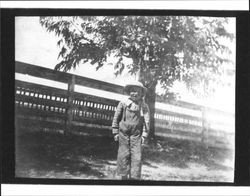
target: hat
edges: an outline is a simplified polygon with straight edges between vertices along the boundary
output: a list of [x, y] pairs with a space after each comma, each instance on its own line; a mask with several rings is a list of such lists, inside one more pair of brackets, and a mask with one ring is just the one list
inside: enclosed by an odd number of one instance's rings
[[145, 95], [147, 90], [146, 87], [144, 87], [142, 83], [137, 81], [132, 81], [134, 82], [127, 83], [124, 88], [125, 93], [129, 94], [130, 90], [130, 88], [134, 86], [139, 87], [142, 89], [142, 93], [144, 97]]

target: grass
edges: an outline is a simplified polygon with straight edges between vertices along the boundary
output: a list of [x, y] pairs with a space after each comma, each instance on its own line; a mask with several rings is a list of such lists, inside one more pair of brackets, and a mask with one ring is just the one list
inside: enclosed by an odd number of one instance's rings
[[[117, 179], [116, 174], [116, 160], [118, 145], [110, 137], [91, 137], [70, 135], [66, 135], [43, 133], [30, 133], [19, 136], [16, 140], [16, 176], [28, 178], [46, 178], [69, 179]], [[226, 182], [232, 182], [234, 170], [233, 167], [233, 151], [224, 149], [207, 148], [197, 143], [186, 141], [167, 138], [158, 138], [156, 145], [152, 145], [144, 146], [143, 153], [142, 180], [171, 181]]]

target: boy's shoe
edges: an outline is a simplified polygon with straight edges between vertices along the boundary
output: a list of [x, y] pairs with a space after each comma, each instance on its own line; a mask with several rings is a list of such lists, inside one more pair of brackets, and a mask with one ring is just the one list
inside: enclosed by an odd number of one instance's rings
[[128, 180], [128, 176], [126, 174], [125, 176], [121, 176], [121, 180]]

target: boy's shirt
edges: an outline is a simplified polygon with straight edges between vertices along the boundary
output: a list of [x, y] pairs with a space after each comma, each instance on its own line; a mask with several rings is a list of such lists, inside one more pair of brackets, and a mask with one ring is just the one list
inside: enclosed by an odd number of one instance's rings
[[142, 135], [143, 137], [147, 137], [149, 133], [150, 127], [150, 118], [148, 105], [143, 101], [139, 101], [141, 102], [138, 104], [135, 103], [135, 102], [128, 98], [125, 101], [121, 101], [118, 105], [113, 119], [112, 128], [112, 133], [114, 134], [118, 134], [119, 132], [119, 123], [121, 120], [123, 116], [123, 111], [125, 108], [126, 107], [130, 109], [131, 110], [136, 111], [140, 110], [140, 115], [144, 117], [144, 123]]

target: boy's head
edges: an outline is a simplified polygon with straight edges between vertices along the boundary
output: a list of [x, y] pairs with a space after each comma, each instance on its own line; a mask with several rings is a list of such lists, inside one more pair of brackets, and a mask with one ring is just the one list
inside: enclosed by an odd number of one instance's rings
[[137, 101], [141, 99], [144, 95], [145, 97], [146, 89], [142, 84], [143, 83], [137, 82], [133, 82], [128, 84], [127, 84], [124, 89], [125, 91], [130, 97], [133, 101]]

